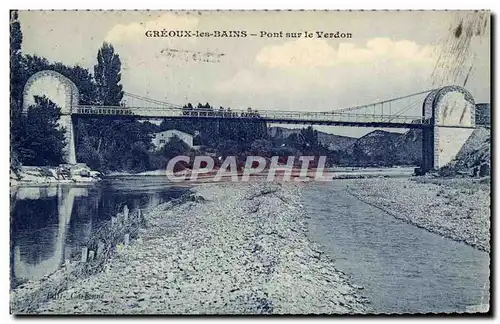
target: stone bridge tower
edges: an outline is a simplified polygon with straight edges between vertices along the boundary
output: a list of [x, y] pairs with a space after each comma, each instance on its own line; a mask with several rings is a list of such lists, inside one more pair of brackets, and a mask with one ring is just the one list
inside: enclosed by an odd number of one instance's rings
[[422, 161], [421, 172], [425, 173], [431, 170], [437, 170], [452, 161], [475, 129], [475, 103], [471, 94], [464, 88], [457, 86], [447, 86], [430, 92], [424, 101], [422, 112], [424, 117], [430, 121], [431, 126], [423, 129], [422, 152]]
[[57, 72], [49, 70], [45, 70], [33, 74], [28, 80], [24, 88], [23, 95], [23, 113], [26, 113], [29, 106], [34, 104], [34, 96], [45, 96], [61, 108], [61, 115], [59, 121], [59, 126], [66, 129], [65, 135], [66, 135], [65, 159], [66, 163], [72, 164], [76, 164], [75, 134], [74, 127], [71, 115], [72, 107], [78, 104], [79, 98], [79, 92], [75, 84], [69, 79]]

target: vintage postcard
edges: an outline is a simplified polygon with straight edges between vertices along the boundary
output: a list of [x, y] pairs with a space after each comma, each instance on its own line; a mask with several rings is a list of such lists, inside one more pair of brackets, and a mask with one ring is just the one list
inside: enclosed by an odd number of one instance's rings
[[158, 314], [181, 315], [433, 314], [437, 313], [490, 314], [491, 83], [491, 13], [487, 11], [51, 11], [10, 10], [10, 313], [16, 315]]

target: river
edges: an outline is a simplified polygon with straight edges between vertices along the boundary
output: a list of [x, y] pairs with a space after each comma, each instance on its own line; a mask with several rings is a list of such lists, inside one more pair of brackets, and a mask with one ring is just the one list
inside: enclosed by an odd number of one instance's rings
[[[346, 192], [346, 182], [355, 180], [338, 180], [327, 183], [312, 183], [304, 189], [303, 202], [308, 219], [310, 239], [319, 243], [334, 260], [337, 268], [351, 276], [353, 283], [364, 287], [362, 294], [370, 301], [374, 312], [450, 312], [465, 311], [467, 307], [488, 302], [489, 255], [466, 245], [444, 238], [403, 222], [370, 205], [365, 204]], [[127, 205], [130, 210], [152, 207], [182, 195], [188, 187], [173, 186], [163, 178], [138, 176], [105, 180], [95, 185], [57, 185], [41, 187], [16, 187], [11, 189], [11, 280], [12, 286], [30, 279], [36, 280], [57, 270], [74, 249], [78, 251], [102, 221], [108, 220]]]
[[102, 222], [108, 220], [122, 210], [125, 205], [132, 211], [138, 208], [149, 208], [171, 199], [180, 197], [188, 187], [174, 186], [163, 177], [138, 177], [130, 176], [107, 180], [91, 185], [83, 185], [65, 184], [45, 186], [20, 186], [11, 188], [11, 224], [10, 228], [11, 240], [10, 254], [11, 274], [11, 287], [28, 280], [37, 280], [57, 270], [67, 258], [73, 258]]
[[345, 191], [347, 182], [356, 180], [339, 180], [324, 184], [313, 183], [304, 191], [303, 202], [308, 218], [310, 238], [323, 246], [324, 250], [335, 260], [335, 267], [351, 276], [353, 283], [364, 286], [363, 295], [370, 301], [375, 312], [386, 313], [455, 312], [464, 312], [468, 307], [489, 303], [489, 254], [466, 245], [437, 235], [399, 220], [377, 208], [362, 202]]

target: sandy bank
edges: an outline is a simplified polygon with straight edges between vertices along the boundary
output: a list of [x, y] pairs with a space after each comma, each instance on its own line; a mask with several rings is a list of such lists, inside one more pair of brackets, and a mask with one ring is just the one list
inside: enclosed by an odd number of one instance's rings
[[349, 184], [349, 192], [363, 201], [383, 209], [398, 218], [441, 235], [458, 241], [462, 241], [474, 247], [484, 251], [490, 251], [490, 187], [488, 183], [483, 183], [475, 179], [464, 178], [460, 179], [437, 179], [415, 178], [415, 181], [411, 179], [385, 179], [374, 179], [356, 180]]
[[198, 186], [194, 191], [198, 198], [180, 205], [171, 203], [162, 204], [145, 214], [149, 225], [139, 233], [139, 239], [123, 249], [105, 264], [105, 270], [82, 280], [73, 281], [58, 297], [38, 306], [35, 313], [54, 314], [269, 314], [349, 313], [366, 311], [366, 302], [359, 295], [358, 287], [351, 285], [347, 277], [335, 269], [332, 260], [323, 254], [319, 247], [307, 239], [299, 199], [301, 186], [292, 184], [254, 184], [231, 183]]

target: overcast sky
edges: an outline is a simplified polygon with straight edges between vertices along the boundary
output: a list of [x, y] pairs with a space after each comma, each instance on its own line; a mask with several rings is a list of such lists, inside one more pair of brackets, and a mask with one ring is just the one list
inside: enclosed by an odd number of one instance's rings
[[[50, 12], [20, 12], [24, 53], [35, 54], [71, 65], [78, 64], [93, 71], [97, 52], [104, 41], [112, 43], [122, 62], [122, 81], [125, 91], [177, 104], [207, 102], [217, 107], [269, 109], [323, 111], [369, 103], [433, 88], [436, 80], [431, 77], [437, 59], [457, 20], [457, 12], [205, 12], [143, 12], [135, 11], [91, 12], [84, 11]], [[262, 38], [258, 37], [230, 38], [147, 38], [145, 31], [162, 29], [204, 31], [245, 30], [249, 33], [322, 31], [352, 33], [352, 39], [297, 38]], [[478, 102], [490, 102], [490, 34], [473, 39], [470, 55], [475, 62], [466, 86]], [[369, 131], [365, 129], [330, 127], [321, 129], [337, 133], [358, 136]], [[192, 60], [193, 52], [224, 54], [211, 56], [211, 62]]]

